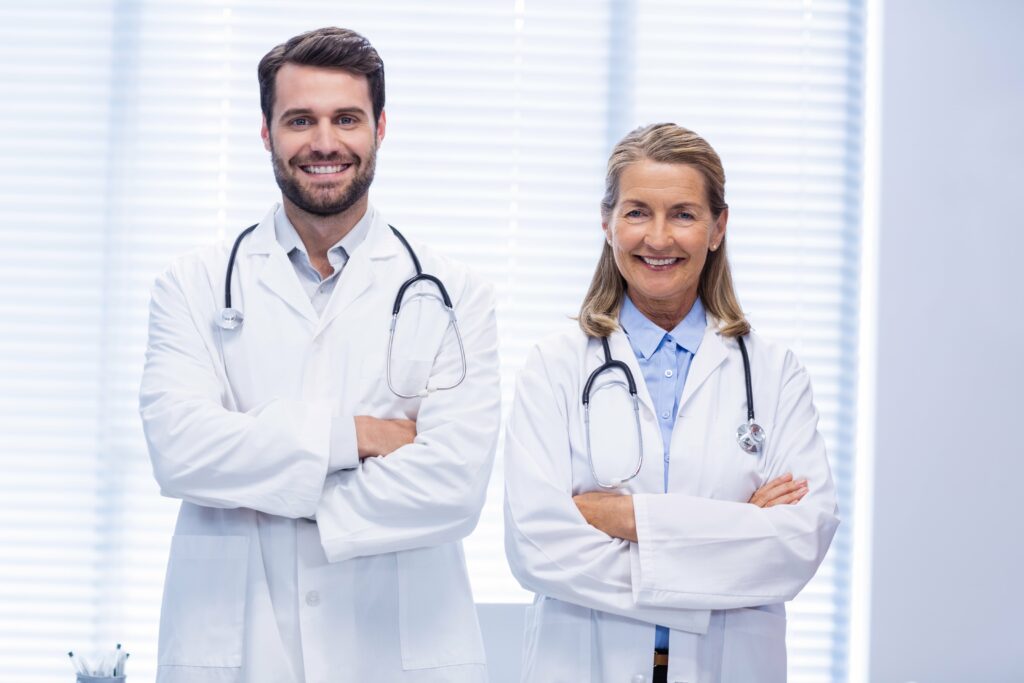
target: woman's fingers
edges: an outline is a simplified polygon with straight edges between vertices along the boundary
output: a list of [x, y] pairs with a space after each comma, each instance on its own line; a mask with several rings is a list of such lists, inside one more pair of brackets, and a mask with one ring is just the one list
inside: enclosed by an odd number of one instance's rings
[[792, 474], [787, 473], [768, 482], [757, 489], [748, 502], [759, 505], [775, 497], [775, 492], [779, 487], [783, 487], [792, 481]]
[[807, 492], [807, 480], [793, 480], [792, 474], [785, 474], [770, 481], [757, 490], [748, 502], [761, 507], [769, 507], [781, 504], [790, 504], [799, 501]]
[[766, 503], [763, 507], [771, 507], [776, 505], [793, 504], [797, 502], [805, 496], [808, 491], [808, 489], [805, 482], [804, 484], [794, 492], [780, 496]]
[[793, 481], [793, 477], [791, 473], [787, 473], [768, 482], [759, 489], [759, 492], [769, 500], [777, 496], [779, 492], [787, 487], [792, 485]]

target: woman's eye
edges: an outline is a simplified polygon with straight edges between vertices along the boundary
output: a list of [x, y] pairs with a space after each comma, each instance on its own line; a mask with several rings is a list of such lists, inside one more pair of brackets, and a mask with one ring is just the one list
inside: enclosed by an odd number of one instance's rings
[[633, 209], [625, 213], [625, 217], [630, 218], [639, 218], [643, 216], [643, 212], [639, 209]]
[[678, 212], [675, 216], [680, 220], [689, 221], [696, 220], [693, 214], [683, 211], [685, 212]]

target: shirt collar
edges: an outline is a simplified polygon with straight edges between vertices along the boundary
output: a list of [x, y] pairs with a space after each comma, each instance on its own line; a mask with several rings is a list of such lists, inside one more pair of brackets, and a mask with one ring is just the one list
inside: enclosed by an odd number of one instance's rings
[[[367, 210], [357, 223], [346, 235], [328, 250], [328, 258], [332, 263], [336, 260], [331, 256], [350, 256], [358, 246], [364, 242], [375, 217], [375, 211], [372, 205], [368, 205]], [[293, 225], [288, 218], [283, 205], [280, 205], [275, 213], [275, 237], [287, 255], [297, 249], [308, 259], [308, 253], [305, 246]]]
[[629, 339], [631, 346], [645, 359], [650, 358], [667, 335], [672, 341], [690, 353], [696, 353], [703, 338], [707, 324], [705, 309], [699, 296], [684, 319], [671, 331], [667, 332], [642, 314], [627, 294], [624, 298], [619, 317], [619, 321]]

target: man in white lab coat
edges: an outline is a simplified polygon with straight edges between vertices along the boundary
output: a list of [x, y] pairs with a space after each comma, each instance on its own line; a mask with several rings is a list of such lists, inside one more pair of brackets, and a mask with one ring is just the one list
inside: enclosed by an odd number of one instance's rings
[[[158, 682], [265, 683], [357, 681], [450, 682], [487, 680], [483, 649], [460, 542], [477, 522], [492, 464], [501, 412], [493, 292], [471, 273], [416, 243], [407, 246], [368, 201], [378, 148], [385, 134], [383, 63], [366, 38], [345, 29], [320, 29], [294, 38], [268, 52], [259, 65], [264, 145], [270, 153], [283, 201], [234, 244], [205, 248], [175, 261], [154, 283], [140, 410], [156, 478], [164, 495], [182, 500], [168, 565], [161, 619]], [[441, 280], [459, 321], [453, 327], [431, 281], [422, 280], [405, 290], [398, 332], [389, 352], [391, 311], [402, 284], [420, 270]]]

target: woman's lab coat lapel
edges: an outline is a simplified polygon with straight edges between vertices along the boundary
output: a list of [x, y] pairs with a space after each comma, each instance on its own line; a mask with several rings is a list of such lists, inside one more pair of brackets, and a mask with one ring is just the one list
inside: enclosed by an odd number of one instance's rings
[[[624, 362], [633, 374], [641, 407], [641, 428], [644, 446], [644, 462], [639, 476], [624, 488], [629, 493], [652, 493], [664, 491], [664, 445], [655, 407], [638, 361], [626, 334], [620, 329], [609, 336], [609, 343], [612, 359]], [[701, 403], [690, 404], [697, 393], [728, 358], [729, 349], [718, 330], [718, 320], [709, 317], [700, 347], [692, 362], [684, 387], [677, 414], [673, 419], [680, 420], [684, 414], [696, 421], [709, 419]], [[696, 448], [688, 448], [687, 437], [701, 431], [675, 428], [670, 446], [671, 476], [670, 489], [675, 490], [675, 482], [689, 482], [679, 490], [695, 493], [702, 468], [702, 460]], [[599, 339], [591, 339], [588, 360], [585, 377], [605, 362], [603, 347]], [[742, 384], [744, 378], [740, 375], [736, 380]], [[596, 433], [603, 427], [594, 424]]]
[[[636, 385], [639, 402], [644, 461], [639, 474], [620, 489], [623, 493], [660, 492], [663, 488], [663, 441], [657, 421], [657, 415], [654, 404], [637, 359], [626, 334], [620, 329], [609, 335], [609, 346], [612, 360], [624, 362], [632, 374]], [[586, 377], [606, 361], [600, 339], [591, 339], [590, 344], [590, 357]], [[592, 424], [593, 438], [600, 441], [602, 429], [634, 429], [631, 418], [627, 417], [619, 424]], [[616, 378], [625, 381], [623, 374], [618, 371], [603, 373], [601, 380]], [[635, 456], [632, 452], [627, 457], [632, 464]]]

